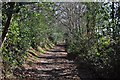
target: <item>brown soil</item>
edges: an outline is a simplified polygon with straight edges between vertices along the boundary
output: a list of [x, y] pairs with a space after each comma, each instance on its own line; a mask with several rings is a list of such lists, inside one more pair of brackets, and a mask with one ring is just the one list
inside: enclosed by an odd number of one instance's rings
[[18, 80], [98, 80], [97, 76], [95, 74], [92, 70], [90, 70], [89, 66], [87, 66], [81, 62], [81, 63], [78, 62], [73, 60], [69, 60], [67, 57], [67, 53], [64, 48], [64, 45], [58, 45], [56, 46], [52, 49], [51, 49], [45, 54], [40, 55], [38, 60], [37, 62], [33, 62], [29, 64], [24, 65], [22, 68], [16, 68], [14, 72], [14, 76], [15, 74], [18, 78]]

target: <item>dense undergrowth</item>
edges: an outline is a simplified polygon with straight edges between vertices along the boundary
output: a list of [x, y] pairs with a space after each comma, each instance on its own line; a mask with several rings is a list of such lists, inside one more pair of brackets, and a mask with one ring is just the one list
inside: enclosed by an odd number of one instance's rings
[[[120, 50], [120, 43], [119, 39], [117, 43], [117, 41], [113, 43], [112, 42], [111, 40], [109, 43], [109, 39], [107, 39], [105, 40], [98, 43], [96, 42], [95, 44], [94, 42], [92, 46], [89, 46], [87, 42], [84, 42], [87, 40], [80, 40], [80, 42], [76, 42], [67, 44], [67, 51], [69, 52], [68, 57], [70, 57], [74, 59], [76, 58], [78, 60], [82, 60], [88, 65], [89, 65], [90, 68], [96, 72], [96, 74], [98, 74], [100, 78], [111, 78], [109, 79], [115, 78], [119, 78], [120, 70], [120, 61], [119, 63], [120, 59], [119, 60], [120, 54], [119, 55]], [[112, 76], [113, 75], [115, 76]]]
[[[54, 5], [51, 3], [39, 3], [35, 4], [25, 3], [15, 3], [13, 11], [13, 18], [12, 18], [10, 26], [4, 42], [2, 48], [3, 69], [2, 74], [3, 72], [3, 78], [6, 80], [7, 77], [7, 79], [11, 79], [14, 77], [13, 73], [14, 69], [18, 67], [22, 67], [25, 62], [27, 61], [31, 62], [38, 58], [40, 54], [45, 54], [47, 50], [48, 50], [54, 47], [54, 45], [57, 43], [58, 39], [59, 41], [58, 36], [61, 35], [61, 34], [53, 24], [52, 26], [52, 21], [54, 21], [52, 13], [54, 12], [52, 6]], [[14, 4], [12, 3], [3, 3], [3, 23], [5, 23], [8, 15], [9, 14], [9, 10], [13, 10], [8, 7]], [[14, 10], [19, 10], [19, 12], [18, 13], [14, 13]], [[41, 9], [39, 8], [40, 6], [41, 8]], [[5, 26], [5, 24], [2, 25]], [[59, 38], [61, 38], [60, 36]]]
[[[94, 8], [88, 8], [88, 11], [90, 11], [86, 13], [87, 15], [89, 14], [89, 16], [85, 17], [85, 15], [81, 18], [87, 20], [86, 25], [81, 23], [81, 28], [85, 27], [87, 24], [87, 26], [89, 30], [84, 30], [89, 32], [85, 32], [87, 33], [81, 31], [70, 34], [67, 33], [65, 36], [69, 36], [69, 38], [66, 38], [66, 41], [67, 47], [66, 47], [68, 54], [69, 52], [68, 57], [70, 57], [74, 59], [77, 57], [78, 61], [82, 59], [85, 63], [91, 67], [91, 68], [100, 78], [109, 79], [119, 79], [120, 69], [120, 37], [119, 32], [117, 33], [118, 28], [118, 24], [115, 23], [113, 18], [111, 22], [109, 22], [109, 18], [110, 19], [114, 17], [108, 14], [109, 13], [104, 13], [105, 10], [108, 9], [108, 3], [104, 4], [104, 7], [101, 7], [104, 9], [101, 9], [100, 5], [103, 6], [103, 4], [97, 4], [91, 3], [91, 5], [90, 6], [90, 2], [87, 7], [95, 5], [98, 5], [98, 7]], [[112, 11], [113, 10], [113, 7], [109, 7]], [[114, 29], [114, 31], [109, 31], [110, 29]], [[98, 32], [98, 30], [97, 29], [96, 31], [96, 28], [102, 31]], [[114, 4], [109, 4], [112, 6], [116, 3], [112, 3]], [[118, 16], [117, 13], [113, 13], [116, 14], [116, 18]], [[117, 7], [114, 7], [115, 10], [117, 10]], [[95, 9], [97, 11], [91, 11]], [[100, 16], [101, 15], [106, 15], [104, 16]], [[112, 12], [108, 11], [112, 14]], [[97, 18], [99, 17], [101, 18], [99, 19]], [[73, 32], [75, 31], [73, 28]], [[99, 13], [96, 12], [98, 11]], [[95, 15], [92, 14], [94, 13]], [[95, 19], [96, 21], [93, 20]], [[113, 24], [114, 22], [114, 26]], [[102, 25], [99, 25], [100, 24]]]
[[89, 2], [83, 3], [78, 2], [72, 3], [50, 3], [52, 2], [46, 3], [39, 3], [35, 2], [31, 3], [22, 2], [4, 2], [2, 6], [2, 23], [3, 27], [2, 32], [2, 47], [3, 73], [3, 77], [4, 79], [13, 77], [13, 70], [17, 67], [22, 67], [27, 60], [29, 65], [31, 62], [36, 60], [39, 56], [41, 54], [45, 54], [47, 50], [48, 50], [54, 46], [57, 42], [61, 41], [66, 42], [66, 50], [68, 53], [70, 59], [71, 55], [73, 59], [77, 59], [78, 62], [81, 62], [81, 59], [93, 69], [100, 77], [101, 78], [119, 78], [120, 70], [120, 36], [120, 2], [107, 2], [93, 3], [95, 2], [87, 3]]

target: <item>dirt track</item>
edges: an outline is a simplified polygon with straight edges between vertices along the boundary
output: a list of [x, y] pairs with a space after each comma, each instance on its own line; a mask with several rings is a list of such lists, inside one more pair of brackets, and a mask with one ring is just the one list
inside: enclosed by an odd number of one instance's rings
[[39, 56], [39, 59], [40, 61], [36, 63], [31, 63], [34, 64], [30, 67], [25, 68], [27, 67], [23, 68], [25, 69], [19, 69], [17, 70], [17, 74], [15, 75], [22, 75], [22, 80], [97, 80], [99, 79], [94, 77], [96, 77], [94, 73], [86, 66], [83, 65], [85, 64], [79, 63], [79, 64], [76, 62], [72, 60], [67, 59], [67, 53], [64, 48], [64, 45], [58, 45], [56, 46], [52, 49], [48, 51], [47, 52], [46, 54]]

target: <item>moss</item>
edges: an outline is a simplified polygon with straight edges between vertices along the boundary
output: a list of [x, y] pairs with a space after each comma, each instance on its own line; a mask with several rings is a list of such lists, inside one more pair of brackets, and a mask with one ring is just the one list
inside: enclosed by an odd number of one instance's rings
[[45, 49], [44, 51], [40, 46], [37, 46], [37, 50], [41, 53], [46, 53]]

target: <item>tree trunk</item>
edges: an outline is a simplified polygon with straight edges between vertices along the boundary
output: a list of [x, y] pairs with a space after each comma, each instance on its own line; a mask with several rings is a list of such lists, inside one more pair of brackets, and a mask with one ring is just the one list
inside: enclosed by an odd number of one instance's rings
[[112, 36], [114, 40], [115, 38], [115, 25], [114, 22], [115, 24], [114, 18], [115, 20], [115, 15], [114, 17], [115, 13], [114, 9], [115, 11], [114, 2], [112, 2], [112, 13], [111, 14], [113, 26], [112, 24], [113, 33], [112, 31], [113, 35]]
[[[8, 31], [8, 29], [10, 25], [10, 23], [12, 16], [15, 3], [14, 2], [11, 2], [7, 4], [11, 6], [8, 8], [8, 12], [6, 12], [7, 18], [7, 19], [4, 29], [3, 27], [2, 38], [2, 44], [4, 42], [6, 35]], [[2, 45], [1, 43], [0, 47]]]
[[[3, 27], [2, 36], [2, 41], [1, 39], [0, 45], [1, 51], [0, 52], [2, 52], [2, 47], [4, 43], [6, 35], [8, 32], [8, 28], [9, 30], [10, 23], [12, 16], [15, 3], [16, 2], [10, 2], [6, 4], [10, 6], [10, 7], [6, 9], [7, 13], [6, 11], [7, 19], [4, 29]], [[6, 80], [6, 72], [5, 74], [3, 73], [4, 71], [5, 70], [6, 70], [7, 65], [2, 63], [5, 62], [1, 60], [3, 59], [0, 57], [0, 67], [1, 65], [0, 70], [2, 70], [3, 72], [0, 72], [0, 74], [1, 74], [3, 75], [0, 75], [0, 80], [2, 78]], [[1, 54], [0, 56], [2, 56]]]

